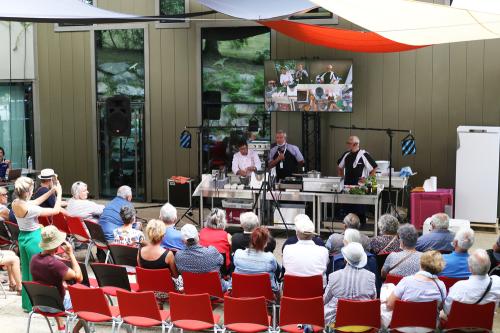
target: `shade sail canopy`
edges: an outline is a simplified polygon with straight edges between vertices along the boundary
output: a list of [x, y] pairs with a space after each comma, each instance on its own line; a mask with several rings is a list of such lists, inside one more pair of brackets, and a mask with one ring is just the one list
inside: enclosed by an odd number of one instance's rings
[[207, 14], [212, 12], [193, 13], [185, 15], [159, 16], [140, 16], [121, 13], [106, 10], [95, 7], [78, 0], [20, 0], [16, 1], [10, 0], [0, 0], [0, 21], [38, 22], [55, 23], [80, 23], [85, 24], [110, 23], [114, 23], [154, 21], [189, 17]]
[[390, 40], [375, 33], [369, 32], [346, 30], [329, 27], [305, 24], [283, 20], [277, 21], [259, 21], [259, 23], [295, 39], [312, 44], [332, 48], [357, 52], [395, 52], [411, 50], [422, 47], [403, 44]]
[[349, 21], [386, 38], [408, 45], [424, 45], [499, 38], [500, 34], [500, 15], [423, 2], [408, 0], [312, 0], [310, 1]]
[[495, 14], [500, 14], [500, 1], [496, 0], [453, 0], [452, 7], [457, 8], [470, 10]]
[[218, 12], [234, 17], [249, 20], [262, 20], [283, 17], [287, 17], [297, 13], [307, 11], [317, 7], [318, 6], [307, 0], [198, 0], [201, 4]]

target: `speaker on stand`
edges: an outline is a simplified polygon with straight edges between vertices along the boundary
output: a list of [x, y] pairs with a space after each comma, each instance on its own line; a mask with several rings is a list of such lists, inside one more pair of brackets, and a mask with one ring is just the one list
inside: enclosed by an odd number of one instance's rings
[[131, 131], [131, 105], [129, 97], [122, 95], [116, 95], [118, 96], [113, 96], [106, 99], [106, 116], [108, 133], [110, 137], [119, 137], [120, 144], [119, 151], [119, 182], [122, 186], [124, 177], [123, 170], [123, 137], [129, 138]]

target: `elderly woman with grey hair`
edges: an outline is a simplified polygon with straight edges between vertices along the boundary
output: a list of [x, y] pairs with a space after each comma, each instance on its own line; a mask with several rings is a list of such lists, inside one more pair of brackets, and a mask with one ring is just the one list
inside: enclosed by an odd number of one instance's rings
[[144, 235], [142, 231], [133, 228], [133, 224], [136, 218], [136, 213], [134, 208], [129, 206], [123, 206], [120, 210], [120, 215], [124, 224], [113, 231], [114, 240], [113, 243], [132, 246], [138, 246], [144, 243]]
[[389, 214], [385, 214], [380, 217], [378, 223], [378, 227], [381, 233], [380, 235], [373, 237], [370, 241], [370, 251], [375, 254], [380, 254], [385, 253], [396, 252], [400, 251], [400, 249], [397, 232], [399, 227], [399, 222], [397, 218]]
[[394, 252], [389, 254], [382, 268], [381, 273], [382, 278], [386, 278], [387, 274], [403, 276], [408, 276], [416, 274], [419, 270], [420, 266], [420, 258], [423, 253], [416, 251], [415, 247], [418, 239], [418, 234], [414, 226], [409, 224], [405, 224], [398, 228], [399, 244], [402, 251], [400, 252]]
[[72, 198], [68, 200], [66, 211], [68, 215], [73, 216], [79, 217], [83, 219], [89, 219], [97, 222], [99, 217], [102, 213], [105, 206], [96, 203], [87, 199], [89, 193], [88, 189], [87, 184], [81, 181], [78, 181], [73, 184], [71, 188]]
[[229, 270], [231, 259], [231, 235], [224, 230], [227, 225], [226, 214], [224, 210], [218, 208], [214, 208], [206, 220], [206, 227], [200, 230], [199, 237], [199, 244], [206, 247], [213, 246], [224, 256], [226, 269]]
[[[260, 226], [259, 218], [255, 213], [251, 212], [245, 212], [240, 215], [240, 224], [243, 230], [243, 233], [236, 233], [232, 235], [231, 242], [231, 249], [234, 254], [236, 250], [240, 249], [244, 250], [248, 248], [250, 243], [250, 237], [252, 233], [256, 228]], [[264, 249], [264, 252], [273, 252], [276, 246], [276, 241], [270, 234], [267, 243]]]

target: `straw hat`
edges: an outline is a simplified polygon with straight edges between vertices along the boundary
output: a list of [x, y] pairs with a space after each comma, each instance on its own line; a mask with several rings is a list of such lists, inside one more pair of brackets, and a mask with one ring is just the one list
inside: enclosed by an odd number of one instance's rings
[[39, 245], [42, 250], [51, 250], [55, 249], [59, 246], [65, 241], [66, 237], [66, 233], [59, 231], [54, 225], [50, 225], [43, 228], [41, 232], [41, 236], [42, 240]]

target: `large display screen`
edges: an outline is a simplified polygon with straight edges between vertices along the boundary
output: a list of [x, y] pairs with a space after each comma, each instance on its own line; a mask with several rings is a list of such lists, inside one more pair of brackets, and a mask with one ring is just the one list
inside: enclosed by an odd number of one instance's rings
[[353, 71], [352, 60], [271, 60], [265, 62], [265, 107], [267, 111], [335, 112], [353, 112]]

